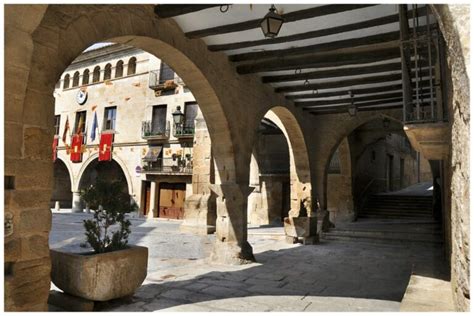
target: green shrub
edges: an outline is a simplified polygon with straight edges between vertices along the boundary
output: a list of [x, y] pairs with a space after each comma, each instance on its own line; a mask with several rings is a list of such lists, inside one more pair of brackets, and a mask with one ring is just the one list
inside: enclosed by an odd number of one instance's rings
[[[129, 220], [125, 218], [125, 214], [132, 212], [136, 210], [136, 204], [131, 203], [130, 197], [126, 190], [124, 183], [119, 181], [113, 182], [105, 182], [98, 179], [95, 183], [81, 192], [81, 197], [88, 207], [95, 210], [93, 219], [88, 220], [84, 220], [86, 240], [96, 253], [103, 253], [123, 249], [127, 247], [131, 224]], [[113, 229], [112, 226], [118, 224], [118, 228]]]

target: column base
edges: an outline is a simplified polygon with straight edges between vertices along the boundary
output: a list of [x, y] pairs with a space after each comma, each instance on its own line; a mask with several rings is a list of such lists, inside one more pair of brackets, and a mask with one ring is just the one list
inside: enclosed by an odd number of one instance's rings
[[198, 235], [205, 235], [212, 234], [215, 232], [216, 228], [215, 226], [207, 225], [192, 225], [184, 223], [182, 224], [181, 224], [179, 228], [180, 232], [184, 233], [188, 233]]
[[212, 252], [209, 260], [213, 263], [232, 265], [238, 265], [247, 264], [251, 263], [256, 262], [253, 252], [252, 246], [246, 241], [241, 245], [239, 245], [235, 242], [226, 242], [216, 241]]

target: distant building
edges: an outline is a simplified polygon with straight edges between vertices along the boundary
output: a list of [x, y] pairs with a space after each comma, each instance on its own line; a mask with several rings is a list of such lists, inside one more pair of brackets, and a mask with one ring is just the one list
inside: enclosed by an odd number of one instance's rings
[[[53, 145], [57, 154], [55, 161], [55, 182], [52, 205], [58, 200], [61, 208], [71, 208], [78, 213], [86, 207], [80, 200], [79, 192], [98, 178], [123, 181], [135, 203], [139, 206], [139, 214], [149, 217], [184, 218], [184, 199], [191, 194], [193, 159], [193, 141], [195, 130], [195, 119], [202, 116], [194, 97], [185, 84], [167, 65], [151, 54], [135, 48], [117, 44], [109, 45], [86, 51], [74, 60], [61, 76], [55, 88], [55, 138]], [[173, 115], [182, 112], [183, 124], [174, 124]], [[65, 131], [67, 123], [70, 128]]]

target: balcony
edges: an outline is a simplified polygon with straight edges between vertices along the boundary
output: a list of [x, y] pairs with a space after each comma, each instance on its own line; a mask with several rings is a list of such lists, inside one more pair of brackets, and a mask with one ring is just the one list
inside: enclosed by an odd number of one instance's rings
[[142, 124], [142, 138], [148, 140], [165, 140], [169, 139], [170, 131], [170, 122], [166, 121], [165, 127], [159, 127], [153, 126], [153, 121], [149, 120], [150, 121], [143, 121]]
[[180, 125], [176, 124], [173, 131], [173, 136], [179, 139], [180, 138], [193, 138], [195, 133], [195, 128], [194, 124], [186, 124]]
[[149, 88], [156, 91], [160, 91], [173, 90], [178, 86], [174, 79], [168, 80], [160, 80], [160, 70], [153, 70], [149, 72]]
[[155, 161], [151, 161], [145, 162], [142, 168], [142, 173], [149, 174], [175, 175], [192, 175], [193, 167], [192, 157], [190, 156], [184, 158], [179, 157], [173, 158], [159, 158]]

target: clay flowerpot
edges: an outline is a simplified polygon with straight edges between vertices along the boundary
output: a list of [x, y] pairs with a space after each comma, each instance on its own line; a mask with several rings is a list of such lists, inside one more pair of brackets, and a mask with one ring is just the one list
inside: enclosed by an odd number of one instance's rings
[[105, 301], [126, 296], [132, 295], [145, 279], [147, 272], [148, 248], [139, 246], [132, 246], [123, 250], [97, 254], [93, 253], [83, 254], [62, 252], [57, 250], [50, 250], [52, 265], [51, 277], [54, 284], [66, 293], [76, 296], [95, 301]]

